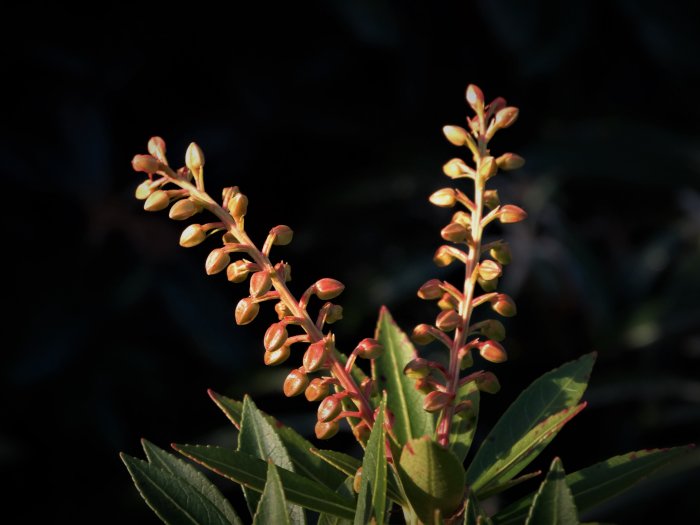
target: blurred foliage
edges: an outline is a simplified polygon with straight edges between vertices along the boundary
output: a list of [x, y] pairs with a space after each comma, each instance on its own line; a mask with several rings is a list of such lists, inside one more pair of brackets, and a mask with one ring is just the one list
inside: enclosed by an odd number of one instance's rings
[[[427, 204], [427, 195], [444, 184], [439, 167], [455, 153], [439, 134], [441, 125], [460, 122], [466, 83], [478, 82], [489, 95], [504, 95], [522, 109], [520, 125], [493, 146], [521, 153], [529, 162], [518, 174], [501, 178], [501, 193], [530, 211], [531, 221], [506, 233], [515, 250], [505, 285], [520, 303], [520, 315], [509, 324], [512, 365], [500, 368], [503, 391], [481, 413], [492, 420], [534, 376], [594, 348], [601, 353], [588, 396], [590, 407], [543, 458], [562, 454], [570, 470], [625, 450], [686, 443], [700, 439], [700, 136], [698, 7], [675, 2], [617, 0], [613, 2], [489, 0], [435, 3], [337, 0], [254, 9], [229, 17], [210, 9], [104, 6], [99, 9], [6, 13], [14, 28], [1, 36], [6, 77], [0, 161], [12, 222], [5, 222], [10, 278], [5, 287], [10, 309], [0, 391], [7, 413], [0, 431], [0, 463], [18, 496], [43, 500], [26, 515], [33, 520], [62, 515], [74, 522], [92, 521], [96, 509], [109, 508], [112, 522], [152, 523], [120, 465], [116, 451], [136, 452], [140, 435], [162, 446], [171, 441], [225, 441], [224, 424], [204, 394], [207, 386], [237, 397], [250, 391], [265, 409], [298, 428], [305, 428], [309, 405], [280, 400], [281, 379], [262, 366], [261, 333], [233, 326], [232, 311], [241, 291], [203, 274], [205, 249], [181, 250], [177, 245], [179, 225], [143, 212], [131, 195], [138, 181], [128, 163], [154, 133], [164, 135], [175, 159], [194, 138], [206, 152], [211, 186], [237, 184], [251, 197], [248, 227], [258, 240], [275, 224], [288, 223], [298, 234], [286, 252], [298, 291], [317, 277], [332, 276], [346, 283], [345, 320], [336, 326], [341, 348], [349, 348], [373, 331], [379, 306], [387, 303], [404, 329], [430, 318], [432, 310], [414, 297], [418, 285], [437, 273], [430, 260], [447, 216]], [[654, 493], [665, 500], [665, 520], [686, 521], [700, 513], [691, 488], [699, 482], [697, 459]], [[605, 514], [605, 519], [632, 524], [653, 515], [656, 504], [642, 491]]]

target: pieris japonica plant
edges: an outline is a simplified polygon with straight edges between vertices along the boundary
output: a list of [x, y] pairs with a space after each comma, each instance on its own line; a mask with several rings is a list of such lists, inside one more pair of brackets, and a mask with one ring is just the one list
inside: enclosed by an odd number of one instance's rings
[[[410, 338], [395, 324], [387, 307], [381, 309], [375, 335], [340, 345], [329, 327], [343, 318], [343, 308], [335, 302], [345, 285], [327, 276], [293, 292], [290, 265], [278, 258], [276, 251], [293, 240], [293, 230], [285, 225], [273, 226], [259, 248], [244, 227], [249, 198], [236, 187], [225, 188], [219, 202], [205, 190], [203, 151], [194, 143], [187, 149], [184, 167], [174, 168], [167, 162], [165, 141], [156, 136], [148, 142], [148, 154], [134, 156], [133, 169], [148, 176], [135, 191], [147, 211], [169, 210], [169, 218], [179, 221], [198, 220], [184, 228], [179, 242], [185, 249], [207, 242], [215, 245], [204, 262], [207, 275], [224, 274], [230, 283], [248, 283], [247, 291], [235, 307], [234, 318], [239, 326], [253, 323], [261, 308], [273, 307], [279, 319], [263, 332], [261, 354], [268, 366], [291, 366], [282, 387], [285, 396], [301, 396], [317, 406], [316, 439], [329, 441], [346, 423], [365, 452], [361, 459], [337, 450], [324, 450], [260, 410], [248, 396], [241, 402], [210, 391], [209, 395], [238, 431], [238, 442], [225, 447], [177, 444], [171, 447], [182, 456], [242, 486], [250, 516], [240, 517], [211, 481], [189, 463], [144, 440], [146, 461], [122, 454], [122, 458], [143, 498], [164, 522], [174, 524], [305, 524], [393, 523], [424, 524], [577, 524], [581, 513], [624, 490], [685, 451], [687, 447], [640, 451], [617, 456], [567, 475], [559, 458], [554, 458], [548, 473], [526, 470], [560, 429], [586, 406], [582, 399], [595, 357], [591, 353], [547, 373], [524, 390], [480, 443], [474, 443], [481, 394], [495, 395], [501, 387], [491, 366], [506, 361], [505, 328], [499, 318], [516, 315], [514, 299], [498, 291], [498, 281], [512, 257], [507, 244], [490, 233], [492, 223], [510, 224], [524, 220], [528, 214], [516, 204], [502, 204], [489, 183], [497, 174], [521, 168], [525, 160], [514, 153], [495, 154], [489, 149], [492, 138], [517, 120], [518, 110], [499, 97], [487, 104], [479, 87], [470, 84], [465, 97], [473, 113], [464, 126], [446, 126], [443, 130], [448, 141], [465, 152], [464, 158], [452, 158], [443, 167], [444, 174], [461, 187], [445, 187], [428, 198], [436, 206], [452, 210], [449, 222], [439, 233], [446, 243], [433, 254], [436, 266], [462, 265], [464, 278], [457, 283], [432, 278], [417, 289], [418, 298], [437, 304], [436, 319], [413, 328]], [[543, 477], [532, 493], [489, 516], [482, 505], [485, 499], [538, 476]], [[439, 347], [445, 359], [421, 355], [414, 345]], [[474, 369], [476, 352], [488, 366], [488, 370]], [[477, 308], [492, 313], [476, 323], [473, 315]], [[349, 355], [339, 352], [338, 346], [354, 346]], [[466, 455], [473, 446], [476, 452], [465, 466]]]

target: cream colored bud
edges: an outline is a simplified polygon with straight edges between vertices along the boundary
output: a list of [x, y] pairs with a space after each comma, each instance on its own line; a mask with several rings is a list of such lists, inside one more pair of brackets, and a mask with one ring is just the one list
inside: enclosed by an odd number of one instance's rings
[[466, 228], [460, 223], [453, 222], [445, 226], [441, 231], [441, 236], [444, 240], [452, 242], [457, 243], [465, 242], [468, 237], [468, 232]]
[[496, 376], [491, 372], [485, 372], [477, 377], [475, 380], [475, 384], [480, 391], [491, 394], [497, 394], [500, 390], [500, 385], [498, 380]]
[[458, 158], [454, 158], [449, 161], [443, 166], [443, 172], [449, 177], [454, 179], [463, 177], [469, 172], [469, 168], [463, 160]]
[[280, 225], [275, 227], [270, 230], [270, 235], [274, 235], [274, 245], [286, 245], [291, 242], [293, 237], [293, 233], [292, 229], [285, 225]]
[[283, 346], [289, 336], [285, 325], [281, 323], [273, 323], [267, 330], [264, 336], [264, 346], [267, 352], [271, 352], [276, 350]]
[[259, 304], [254, 302], [252, 298], [248, 297], [240, 300], [235, 309], [235, 320], [238, 325], [245, 325], [251, 323], [257, 315], [259, 311]]
[[150, 196], [153, 191], [153, 182], [147, 179], [137, 186], [135, 191], [135, 195], [136, 199], [141, 200], [146, 200]]
[[436, 319], [436, 327], [441, 330], [445, 332], [449, 332], [455, 329], [460, 323], [462, 319], [460, 315], [455, 310], [452, 309], [448, 310], [441, 311], [438, 315]]
[[342, 402], [335, 396], [329, 396], [322, 401], [318, 407], [317, 416], [318, 421], [323, 422], [328, 422], [336, 418], [340, 413], [342, 409]]
[[419, 289], [417, 293], [418, 297], [425, 300], [434, 300], [438, 299], [443, 296], [443, 291], [441, 287], [441, 281], [437, 279], [431, 279], [422, 285]]
[[502, 268], [500, 264], [495, 261], [487, 259], [479, 263], [478, 270], [479, 277], [487, 281], [489, 281], [498, 278], [502, 273]]
[[443, 188], [435, 192], [429, 197], [429, 201], [436, 206], [448, 208], [453, 207], [456, 203], [456, 193], [454, 189], [450, 188]]
[[341, 282], [330, 278], [325, 278], [316, 282], [314, 286], [314, 291], [317, 297], [322, 300], [329, 300], [333, 299], [341, 294], [345, 287]]
[[319, 378], [314, 378], [305, 390], [305, 396], [308, 401], [312, 402], [321, 400], [327, 396], [330, 390], [328, 381], [324, 381], [323, 379]]
[[509, 171], [518, 169], [525, 165], [525, 159], [517, 154], [511, 153], [506, 153], [497, 158], [497, 163], [499, 168], [505, 171]]
[[170, 204], [170, 199], [166, 191], [160, 190], [156, 190], [148, 196], [144, 204], [144, 209], [147, 211], [160, 211], [166, 208]]
[[482, 111], [484, 107], [484, 96], [482, 90], [477, 86], [473, 84], [469, 84], [467, 88], [466, 95], [466, 99], [468, 103], [477, 114]]
[[434, 340], [434, 335], [431, 333], [430, 326], [426, 324], [419, 324], [414, 328], [411, 336], [411, 340], [415, 343], [420, 345], [424, 345], [428, 344]]
[[265, 351], [264, 356], [264, 363], [268, 366], [276, 366], [285, 362], [289, 358], [290, 354], [290, 349], [288, 345], [284, 345], [279, 348], [275, 350], [271, 351]]
[[242, 219], [246, 215], [247, 211], [248, 203], [248, 199], [243, 193], [238, 193], [232, 197], [229, 202], [229, 211], [233, 218], [238, 221]]
[[504, 317], [511, 317], [517, 314], [517, 310], [516, 305], [512, 298], [505, 294], [499, 294], [489, 301], [492, 309]]
[[500, 243], [491, 249], [489, 253], [494, 259], [503, 265], [507, 265], [512, 261], [512, 257], [510, 249], [508, 245], [504, 243]]
[[466, 144], [467, 138], [467, 132], [464, 128], [457, 126], [449, 125], [443, 127], [443, 132], [448, 141], [452, 144], [456, 146], [462, 146]]
[[452, 401], [453, 397], [444, 392], [434, 390], [426, 395], [423, 401], [423, 409], [429, 412], [436, 412], [441, 410], [444, 408]]
[[381, 356], [385, 348], [377, 340], [370, 338], [364, 338], [358, 345], [355, 350], [357, 353], [358, 357], [365, 359], [375, 359]]
[[302, 394], [305, 390], [309, 383], [308, 376], [300, 370], [296, 369], [290, 372], [284, 381], [283, 388], [284, 395], [288, 397], [293, 397]]
[[238, 260], [230, 264], [227, 268], [227, 278], [230, 282], [239, 283], [245, 281], [249, 273], [247, 266], [248, 265], [247, 261], [242, 260]]
[[311, 344], [303, 356], [303, 365], [307, 373], [311, 373], [317, 371], [326, 364], [327, 356], [327, 344], [325, 340], [321, 340]]
[[164, 140], [161, 137], [155, 136], [151, 137], [148, 143], [148, 150], [151, 155], [156, 158], [163, 163], [166, 164], [167, 162], [165, 152], [166, 154], [166, 145]]
[[135, 171], [140, 172], [144, 172], [150, 174], [158, 172], [162, 167], [162, 163], [156, 158], [151, 155], [143, 155], [135, 155], [132, 160], [132, 166]]
[[222, 271], [230, 264], [230, 255], [221, 248], [211, 251], [206, 261], [205, 266], [206, 273], [209, 275], [213, 275]]
[[510, 127], [517, 119], [519, 114], [518, 108], [514, 107], [505, 107], [497, 112], [495, 116], [495, 125], [501, 129]]
[[321, 440], [329, 439], [335, 436], [339, 430], [339, 426], [337, 422], [320, 422], [320, 421], [316, 423], [314, 430], [316, 437]]
[[501, 209], [499, 213], [499, 219], [501, 223], [516, 223], [521, 221], [527, 218], [527, 213], [521, 208], [515, 205], [504, 205]]
[[489, 340], [479, 344], [478, 347], [481, 356], [488, 361], [494, 363], [501, 363], [507, 361], [507, 354], [503, 346], [498, 342]]
[[329, 310], [326, 319], [326, 324], [332, 324], [342, 319], [343, 317], [343, 310], [342, 306], [338, 305], [332, 305]]
[[497, 190], [485, 190], [483, 197], [483, 201], [485, 206], [490, 209], [493, 209], [500, 205], [500, 199]]
[[495, 159], [491, 156], [486, 156], [488, 157], [483, 158], [479, 167], [479, 177], [483, 178], [484, 182], [496, 175], [498, 167]]
[[451, 222], [457, 223], [462, 225], [465, 229], [469, 229], [471, 226], [471, 215], [465, 212], [460, 210], [453, 214]]
[[187, 248], [196, 246], [202, 242], [206, 239], [206, 234], [202, 228], [201, 224], [192, 224], [183, 230], [179, 242], [180, 245]]
[[250, 295], [253, 297], [258, 297], [268, 292], [271, 288], [272, 282], [270, 274], [266, 271], [259, 271], [254, 273], [251, 277], [250, 286]]
[[185, 220], [200, 212], [202, 208], [189, 199], [183, 199], [174, 203], [169, 212], [169, 217], [174, 220]]
[[193, 172], [199, 171], [205, 165], [204, 155], [200, 147], [196, 143], [192, 142], [189, 146], [186, 152], [186, 165], [189, 170]]

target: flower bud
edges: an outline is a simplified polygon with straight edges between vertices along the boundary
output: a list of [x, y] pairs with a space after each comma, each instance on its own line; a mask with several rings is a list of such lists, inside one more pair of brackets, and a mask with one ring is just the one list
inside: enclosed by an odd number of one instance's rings
[[418, 297], [424, 300], [434, 300], [438, 299], [442, 296], [443, 292], [441, 288], [441, 281], [437, 279], [431, 279], [423, 284], [419, 289], [417, 293]]
[[291, 242], [293, 237], [293, 233], [292, 229], [285, 225], [278, 225], [270, 230], [270, 235], [274, 235], [275, 239], [273, 243], [275, 245], [286, 245]]
[[501, 264], [505, 265], [509, 264], [512, 260], [511, 252], [509, 246], [504, 243], [500, 243], [491, 249], [489, 253], [493, 258]]
[[247, 267], [248, 263], [244, 260], [239, 260], [230, 264], [227, 268], [227, 279], [231, 282], [238, 283], [243, 282], [247, 278], [249, 271]]
[[255, 302], [249, 296], [240, 300], [235, 309], [235, 320], [238, 325], [246, 325], [253, 321], [259, 312], [259, 304]]
[[453, 222], [445, 226], [441, 231], [441, 237], [447, 241], [456, 243], [465, 242], [467, 238], [468, 234], [466, 228], [462, 225], [458, 223]]
[[501, 209], [499, 213], [499, 219], [501, 223], [515, 223], [519, 222], [523, 220], [527, 217], [527, 213], [521, 208], [515, 205], [504, 205]]
[[305, 390], [305, 396], [307, 400], [311, 402], [318, 401], [324, 398], [328, 395], [329, 391], [329, 386], [328, 382], [320, 378], [314, 378], [309, 384]]
[[491, 394], [496, 394], [500, 389], [500, 385], [498, 380], [496, 376], [491, 372], [484, 372], [475, 379], [475, 383], [477, 387], [480, 391], [485, 392]]
[[253, 297], [258, 297], [266, 293], [270, 290], [272, 285], [272, 281], [270, 275], [267, 271], [259, 271], [254, 273], [251, 277], [250, 286], [250, 295]]
[[480, 333], [486, 337], [495, 341], [501, 341], [505, 339], [506, 332], [503, 324], [499, 321], [494, 319], [490, 319], [480, 323]]
[[437, 328], [445, 332], [449, 332], [455, 329], [460, 323], [462, 319], [455, 309], [451, 309], [449, 310], [444, 310], [437, 316], [436, 323]]
[[236, 221], [240, 221], [244, 217], [247, 212], [248, 203], [248, 199], [243, 193], [238, 193], [230, 199], [228, 208], [231, 215]]
[[443, 172], [449, 177], [454, 179], [463, 177], [469, 172], [469, 168], [463, 160], [458, 158], [454, 158], [449, 161], [443, 166]]
[[381, 356], [385, 348], [377, 340], [370, 338], [364, 338], [358, 345], [355, 350], [357, 352], [357, 356], [364, 359], [375, 359]]
[[207, 275], [213, 275], [222, 271], [230, 264], [230, 257], [228, 253], [220, 248], [212, 250], [206, 260], [205, 267]]
[[303, 356], [303, 365], [307, 373], [315, 372], [325, 365], [327, 357], [327, 343], [325, 340], [321, 340], [314, 343], [310, 344]]
[[502, 272], [502, 268], [500, 264], [495, 261], [487, 259], [479, 263], [478, 270], [479, 277], [487, 281], [495, 279], [501, 276]]
[[486, 360], [493, 363], [501, 363], [507, 361], [507, 354], [503, 346], [499, 343], [495, 341], [490, 340], [480, 343], [478, 346], [480, 354]]
[[406, 364], [403, 370], [404, 375], [413, 380], [422, 379], [426, 377], [430, 374], [430, 368], [425, 359], [419, 358], [414, 358]]
[[428, 394], [436, 390], [434, 386], [427, 378], [424, 378], [416, 380], [415, 385], [415, 389], [424, 394]]
[[341, 294], [345, 287], [342, 283], [334, 279], [325, 278], [316, 282], [314, 286], [315, 288], [315, 293], [320, 300], [330, 300]]
[[510, 127], [517, 119], [519, 112], [518, 108], [510, 106], [512, 107], [506, 107], [498, 111], [495, 116], [495, 124], [497, 127], [502, 129]]
[[507, 103], [507, 101], [502, 97], [496, 97], [489, 105], [489, 109], [492, 115], [493, 114], [494, 114], [505, 107], [506, 107]]
[[371, 431], [368, 426], [363, 420], [355, 426], [352, 429], [353, 434], [357, 440], [359, 442], [364, 444], [368, 441]]
[[192, 224], [183, 230], [179, 242], [180, 245], [187, 248], [196, 246], [202, 242], [206, 239], [206, 234], [202, 228], [201, 224]]
[[437, 303], [438, 307], [442, 310], [452, 310], [457, 308], [458, 304], [456, 300], [452, 295], [448, 293], [444, 293], [441, 298]]
[[186, 152], [186, 157], [185, 161], [187, 167], [190, 171], [195, 172], [199, 171], [204, 165], [204, 155], [200, 147], [196, 143], [192, 142], [189, 146]]
[[511, 153], [505, 153], [496, 159], [497, 164], [499, 168], [505, 171], [515, 170], [521, 168], [525, 163], [525, 159], [517, 154]]
[[448, 246], [443, 245], [438, 248], [435, 253], [433, 259], [434, 263], [439, 267], [445, 267], [451, 264], [454, 260], [454, 255], [450, 251]]
[[485, 206], [490, 209], [493, 209], [500, 205], [500, 199], [497, 190], [485, 190], [483, 197], [483, 201]]
[[264, 347], [269, 352], [276, 350], [283, 346], [288, 337], [288, 333], [284, 324], [280, 323], [273, 323], [267, 330], [264, 336]]
[[281, 320], [285, 317], [293, 315], [291, 310], [282, 302], [281, 301], [277, 303], [276, 303], [274, 308], [276, 313], [277, 313], [279, 320]]
[[353, 488], [354, 492], [359, 494], [361, 489], [362, 469], [362, 467], [359, 467], [356, 472], [353, 478]]
[[189, 199], [183, 199], [176, 202], [171, 208], [169, 212], [169, 217], [174, 220], [185, 220], [200, 212], [202, 208]]
[[163, 167], [160, 161], [151, 155], [135, 155], [132, 160], [132, 166], [135, 171], [140, 172], [144, 172], [150, 174], [156, 173], [158, 171]]
[[484, 279], [480, 276], [477, 276], [477, 283], [479, 284], [483, 291], [488, 292], [492, 292], [496, 290], [498, 286], [499, 279], [497, 278], [489, 280]]
[[332, 305], [329, 310], [325, 322], [328, 324], [332, 324], [342, 319], [343, 317], [343, 310], [342, 306], [338, 305]]
[[292, 397], [302, 394], [308, 385], [309, 381], [308, 376], [303, 372], [297, 369], [295, 369], [288, 374], [283, 385], [283, 391], [285, 396]]
[[160, 190], [156, 190], [148, 196], [144, 204], [144, 209], [147, 211], [160, 211], [166, 208], [170, 204], [170, 199], [166, 191]]
[[473, 84], [469, 84], [467, 88], [466, 95], [466, 99], [468, 103], [476, 113], [480, 113], [484, 107], [484, 96], [482, 90], [477, 86]]
[[264, 354], [264, 363], [269, 366], [275, 366], [283, 363], [289, 358], [290, 354], [290, 346], [284, 345], [279, 348], [275, 350], [271, 351], [266, 351]]
[[504, 317], [511, 317], [516, 315], [517, 311], [516, 306], [512, 298], [505, 294], [499, 294], [489, 301], [492, 309]]
[[443, 132], [448, 141], [452, 144], [456, 146], [462, 146], [466, 144], [467, 138], [467, 132], [464, 128], [457, 126], [449, 125], [443, 127]]
[[323, 440], [332, 438], [339, 431], [339, 426], [337, 422], [322, 422], [318, 421], [315, 426], [315, 434], [318, 439]]
[[447, 406], [452, 400], [453, 396], [448, 395], [447, 393], [435, 390], [426, 395], [423, 401], [423, 409], [429, 412], [436, 412], [441, 410]]
[[479, 177], [486, 181], [496, 175], [498, 167], [496, 162], [494, 158], [490, 156], [486, 156], [488, 157], [483, 158], [478, 171]]
[[469, 229], [471, 226], [471, 215], [465, 212], [460, 210], [460, 211], [455, 212], [452, 218], [451, 222], [461, 224], [465, 229]]
[[150, 196], [153, 191], [153, 181], [147, 179], [138, 185], [135, 191], [135, 195], [136, 199], [141, 200], [146, 200]]
[[429, 197], [429, 201], [436, 206], [448, 208], [453, 207], [456, 203], [456, 193], [454, 189], [450, 188], [443, 188], [435, 192]]
[[336, 418], [340, 413], [342, 409], [342, 402], [334, 395], [325, 398], [320, 404], [318, 408], [317, 415], [318, 421], [323, 422], [328, 422]]
[[473, 404], [471, 400], [465, 400], [458, 403], [455, 407], [454, 412], [455, 416], [462, 418], [473, 417]]
[[149, 139], [148, 146], [148, 150], [150, 154], [164, 164], [167, 163], [166, 156], [165, 157], [166, 150], [166, 146], [165, 142], [162, 138], [158, 136], [154, 136]]
[[430, 326], [426, 324], [419, 324], [414, 328], [411, 336], [411, 340], [415, 343], [421, 345], [425, 345], [433, 341], [434, 337], [430, 330]]

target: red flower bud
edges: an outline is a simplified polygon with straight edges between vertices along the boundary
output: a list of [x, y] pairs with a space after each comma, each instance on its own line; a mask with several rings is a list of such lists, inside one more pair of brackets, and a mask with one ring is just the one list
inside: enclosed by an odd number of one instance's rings
[[440, 298], [443, 294], [441, 287], [441, 281], [437, 279], [431, 279], [423, 284], [419, 289], [417, 293], [418, 297], [425, 300], [435, 300]]
[[318, 421], [324, 422], [328, 422], [336, 418], [340, 413], [342, 409], [342, 402], [335, 396], [328, 396], [319, 404], [317, 415]]
[[341, 294], [345, 287], [342, 283], [334, 279], [325, 278], [316, 282], [314, 286], [315, 288], [315, 293], [320, 300], [330, 300]]
[[285, 225], [278, 225], [270, 230], [270, 235], [273, 235], [275, 238], [273, 244], [278, 245], [286, 245], [291, 242], [293, 237], [293, 233], [292, 229]]
[[423, 401], [423, 408], [428, 412], [436, 412], [444, 408], [452, 401], [453, 397], [444, 392], [434, 390], [426, 395]]
[[434, 337], [430, 330], [430, 326], [426, 324], [419, 324], [414, 328], [411, 336], [411, 340], [415, 343], [421, 345], [425, 345], [433, 341]]
[[290, 349], [288, 345], [284, 345], [279, 348], [275, 350], [271, 351], [266, 351], [264, 354], [264, 363], [269, 366], [275, 366], [283, 363], [289, 358], [290, 354]]
[[443, 311], [436, 317], [436, 327], [441, 330], [445, 332], [449, 332], [455, 329], [460, 323], [462, 319], [458, 312], [452, 309]]
[[357, 353], [358, 357], [366, 359], [375, 359], [381, 356], [385, 348], [376, 340], [371, 338], [364, 338], [358, 345], [355, 350]]
[[258, 297], [266, 293], [271, 289], [272, 283], [271, 277], [267, 271], [259, 271], [254, 273], [251, 277], [250, 286], [250, 295], [253, 297]]
[[254, 302], [252, 298], [247, 297], [240, 300], [235, 309], [235, 320], [238, 325], [246, 325], [253, 321], [259, 312], [259, 304]]
[[273, 323], [267, 330], [264, 336], [264, 347], [269, 352], [276, 350], [283, 346], [288, 337], [288, 333], [285, 325], [281, 323]]
[[320, 378], [314, 378], [307, 387], [305, 391], [305, 396], [307, 400], [311, 402], [318, 401], [324, 398], [328, 395], [329, 391], [329, 383]]
[[322, 422], [318, 421], [315, 426], [315, 434], [317, 438], [323, 440], [332, 438], [339, 431], [339, 426], [337, 422]]
[[486, 360], [493, 363], [501, 363], [507, 361], [507, 353], [501, 344], [495, 341], [490, 340], [480, 343], [478, 346], [480, 354]]
[[499, 213], [499, 219], [501, 223], [516, 223], [521, 221], [527, 218], [527, 213], [521, 208], [515, 205], [504, 205], [501, 209]]
[[283, 387], [284, 394], [288, 397], [293, 397], [299, 395], [304, 392], [309, 382], [308, 376], [300, 370], [296, 369], [290, 372], [286, 378]]
[[517, 309], [515, 304], [512, 298], [505, 294], [499, 294], [489, 301], [492, 309], [504, 317], [511, 317], [517, 314]]
[[303, 356], [303, 362], [304, 368], [308, 373], [315, 372], [325, 365], [327, 354], [327, 343], [324, 339], [311, 344]]

